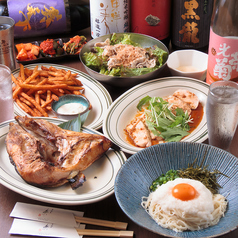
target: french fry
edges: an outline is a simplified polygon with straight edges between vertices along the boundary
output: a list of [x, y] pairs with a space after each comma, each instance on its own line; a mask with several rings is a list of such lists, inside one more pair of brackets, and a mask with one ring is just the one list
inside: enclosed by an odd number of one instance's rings
[[84, 85], [81, 83], [82, 82], [73, 77], [69, 78], [76, 83], [75, 84], [75, 85], [82, 86]]
[[52, 82], [57, 81], [66, 81], [64, 77], [65, 76], [50, 76], [48, 77], [49, 81], [54, 81]]
[[22, 87], [19, 85], [22, 84], [26, 84], [30, 82], [32, 80], [40, 74], [37, 72], [35, 72], [30, 76], [22, 83], [21, 84], [20, 80], [16, 81], [18, 80], [12, 75], [11, 76], [13, 82], [18, 86], [13, 93], [13, 98], [14, 100], [21, 91], [22, 91]]
[[69, 79], [71, 75], [71, 71], [67, 71], [67, 72], [64, 76], [65, 80], [68, 80]]
[[33, 116], [39, 116], [33, 111], [35, 110], [33, 110], [29, 107], [23, 102], [22, 102], [18, 99], [16, 99], [16, 102], [19, 106], [21, 108], [26, 112]]
[[40, 111], [36, 109], [38, 108], [33, 108], [33, 110], [36, 115], [36, 116], [40, 117], [43, 116], [42, 113], [38, 112]]
[[21, 63], [20, 65], [20, 76], [22, 79], [22, 81], [25, 81], [25, 76], [24, 67]]
[[21, 83], [18, 85], [22, 88], [27, 89], [31, 89], [35, 91], [40, 90], [49, 90], [54, 89], [67, 88], [67, 85], [65, 84], [48, 85], [34, 85]]
[[40, 105], [40, 95], [37, 91], [37, 93], [35, 93], [35, 99], [36, 103]]
[[[40, 85], [45, 84], [48, 80], [49, 79], [45, 78], [40, 82], [37, 84]], [[27, 93], [27, 95], [32, 95], [30, 94], [34, 93], [35, 90], [33, 88], [31, 91], [30, 89]]]
[[22, 93], [22, 96], [33, 104], [36, 108], [43, 116], [48, 117], [48, 115], [45, 110], [43, 110], [39, 104], [32, 98], [26, 94], [24, 93]]
[[19, 95], [19, 100], [23, 102], [30, 107], [33, 107], [32, 103], [25, 99], [24, 97], [20, 96]]
[[47, 111], [51, 111], [52, 110], [51, 106], [46, 106]]
[[14, 100], [17, 96], [17, 93], [18, 95], [21, 91], [22, 90], [20, 86], [19, 87], [19, 82], [13, 75], [12, 73], [11, 75], [12, 80], [16, 85], [16, 87], [14, 91], [13, 92], [13, 98]]
[[57, 95], [53, 94], [52, 95], [52, 99], [56, 101], [60, 100], [59, 99], [59, 97]]
[[40, 76], [44, 77], [48, 77], [49, 76], [48, 71], [44, 70], [41, 70], [40, 72]]
[[40, 106], [43, 108], [44, 108], [50, 104], [53, 100], [53, 98], [51, 98], [51, 99], [45, 102]]
[[36, 72], [38, 72], [38, 66], [37, 66], [33, 69], [33, 73]]
[[49, 71], [49, 68], [46, 67], [42, 65], [41, 68], [43, 71]]
[[49, 67], [49, 71], [57, 71], [57, 69], [55, 67], [51, 66]]
[[66, 89], [70, 90], [74, 90], [72, 91], [77, 90], [83, 90], [84, 88], [80, 86], [67, 86]]
[[79, 91], [73, 91], [72, 90], [73, 94], [77, 95], [81, 95], [83, 94]]
[[46, 101], [47, 101], [51, 100], [52, 96], [51, 98], [52, 94], [50, 90], [47, 90], [47, 94]]
[[65, 95], [64, 94], [58, 91], [60, 90], [57, 89], [53, 89], [50, 91], [58, 97]]
[[11, 78], [12, 80], [16, 85], [17, 87], [19, 84], [19, 83], [17, 79], [15, 78], [13, 74], [11, 74]]
[[49, 71], [48, 74], [55, 77], [64, 77], [64, 74], [60, 72], [57, 72], [53, 71], [55, 72]]
[[77, 79], [77, 74], [71, 72], [70, 70], [58, 69], [52, 66], [48, 68], [44, 66], [39, 67], [37, 66], [33, 69], [29, 69], [20, 64], [20, 69], [18, 77], [12, 76], [12, 80], [15, 85], [13, 87], [13, 97], [15, 101], [19, 106], [24, 111], [32, 116], [43, 116], [47, 117], [49, 112], [52, 110], [51, 106], [52, 100], [59, 100], [59, 97], [66, 94], [70, 94], [83, 95], [84, 89], [83, 85], [81, 81]]

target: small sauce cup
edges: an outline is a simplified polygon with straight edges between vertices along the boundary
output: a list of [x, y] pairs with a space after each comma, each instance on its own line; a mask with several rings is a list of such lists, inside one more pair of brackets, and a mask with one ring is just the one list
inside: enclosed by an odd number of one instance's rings
[[87, 98], [83, 97], [85, 96], [69, 94], [67, 95], [60, 96], [58, 101], [53, 101], [51, 105], [52, 109], [52, 110], [57, 116], [59, 118], [67, 120], [71, 120], [75, 118], [80, 114], [80, 116], [81, 116], [86, 113], [89, 109], [90, 107], [90, 103]]
[[169, 55], [169, 57], [167, 63], [167, 65], [170, 71], [173, 76], [179, 76], [193, 78], [203, 81], [205, 80], [206, 76], [207, 69], [208, 55], [205, 53], [201, 52], [197, 50], [178, 50], [173, 52]]

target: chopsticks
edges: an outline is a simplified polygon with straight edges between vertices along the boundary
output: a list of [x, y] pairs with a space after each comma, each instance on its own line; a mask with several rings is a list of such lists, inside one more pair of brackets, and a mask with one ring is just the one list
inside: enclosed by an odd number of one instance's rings
[[124, 237], [129, 238], [133, 237], [134, 232], [132, 231], [125, 231], [127, 227], [128, 224], [123, 222], [116, 222], [98, 219], [84, 217], [80, 217], [76, 216], [75, 217], [76, 222], [81, 223], [95, 225], [106, 227], [108, 227], [116, 229], [120, 229], [119, 231], [109, 230], [103, 230], [83, 229], [76, 229], [79, 235], [90, 235], [94, 236], [111, 237]]
[[75, 218], [76, 222], [81, 223], [95, 225], [106, 227], [108, 227], [116, 229], [126, 230], [128, 224], [127, 223], [119, 222], [108, 221], [104, 220], [89, 218], [85, 217], [81, 217], [75, 216]]
[[79, 235], [90, 235], [95, 236], [112, 237], [126, 237], [130, 238], [133, 237], [133, 231], [118, 231], [104, 230], [100, 230], [84, 229], [76, 229]]

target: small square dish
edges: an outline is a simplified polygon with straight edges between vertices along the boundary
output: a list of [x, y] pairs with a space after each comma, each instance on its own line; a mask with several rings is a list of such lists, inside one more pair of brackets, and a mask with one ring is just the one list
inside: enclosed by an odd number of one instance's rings
[[15, 45], [16, 55], [16, 59], [19, 64], [19, 62], [28, 61], [35, 62], [39, 59], [40, 55], [40, 48], [38, 40], [33, 42], [25, 43], [20, 43]]
[[48, 58], [52, 58], [61, 57], [67, 53], [64, 52], [63, 45], [63, 40], [60, 38], [56, 38], [58, 39], [47, 39], [43, 41], [40, 42], [40, 53], [43, 57]]
[[79, 58], [79, 54], [83, 46], [87, 41], [86, 37], [77, 35], [71, 38], [64, 38], [48, 39], [41, 41], [35, 41], [27, 43], [21, 43], [15, 44], [16, 57], [16, 61], [20, 64], [26, 64], [50, 62], [54, 62], [57, 60], [68, 58]]

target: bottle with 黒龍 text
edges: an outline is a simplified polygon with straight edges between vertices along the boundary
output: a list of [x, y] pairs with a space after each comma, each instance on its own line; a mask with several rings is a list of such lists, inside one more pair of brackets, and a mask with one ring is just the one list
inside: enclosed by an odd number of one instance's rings
[[172, 22], [171, 41], [173, 50], [186, 49], [194, 49], [206, 52], [208, 48], [209, 38], [210, 24], [213, 7], [213, 0], [173, 0], [172, 5]]

